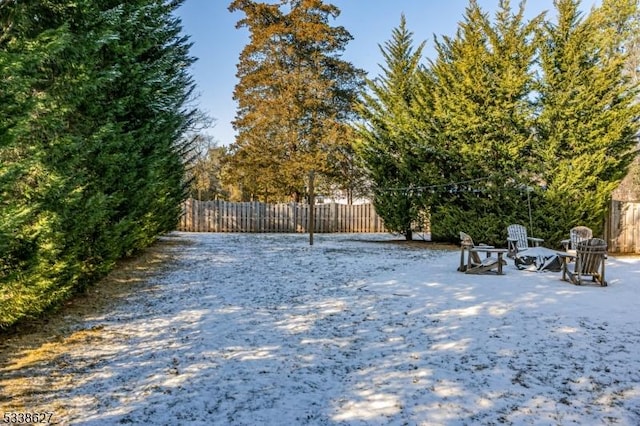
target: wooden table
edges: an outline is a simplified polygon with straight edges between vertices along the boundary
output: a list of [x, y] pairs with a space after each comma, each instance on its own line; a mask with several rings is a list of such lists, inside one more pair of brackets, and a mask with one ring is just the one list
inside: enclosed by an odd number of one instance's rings
[[564, 252], [557, 252], [558, 257], [561, 259], [562, 263], [562, 280], [565, 281], [569, 281], [566, 279], [568, 263], [575, 260], [578, 256], [575, 254]]

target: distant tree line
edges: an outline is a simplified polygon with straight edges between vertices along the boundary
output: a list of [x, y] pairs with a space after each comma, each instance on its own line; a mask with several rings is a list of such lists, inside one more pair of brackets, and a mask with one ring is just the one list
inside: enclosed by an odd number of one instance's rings
[[36, 316], [59, 303], [109, 271], [116, 260], [146, 246], [162, 233], [174, 229], [180, 214], [180, 204], [186, 195], [185, 161], [191, 151], [190, 142], [183, 137], [197, 116], [189, 106], [194, 85], [188, 71], [193, 59], [189, 54], [190, 43], [181, 33], [181, 23], [173, 14], [182, 1], [131, 0], [126, 2], [110, 0], [0, 0], [0, 226], [0, 330], [22, 319]]

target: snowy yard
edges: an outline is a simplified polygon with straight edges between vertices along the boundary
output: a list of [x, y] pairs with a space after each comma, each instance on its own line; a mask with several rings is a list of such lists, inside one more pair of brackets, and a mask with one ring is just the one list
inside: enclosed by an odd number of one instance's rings
[[[574, 286], [560, 280], [560, 273], [517, 271], [510, 259], [504, 276], [473, 276], [456, 272], [460, 252], [391, 242], [388, 235], [316, 235], [316, 244], [310, 248], [306, 235], [176, 233], [166, 237], [170, 260], [158, 272], [117, 303], [71, 324], [63, 336], [51, 336], [59, 344], [47, 343], [29, 349], [40, 354], [25, 362], [29, 352], [17, 353], [0, 367], [0, 411], [54, 411], [53, 421], [63, 424], [230, 425], [636, 425], [640, 424], [640, 258], [610, 256], [607, 262], [608, 287]], [[32, 381], [29, 393], [14, 384]]]

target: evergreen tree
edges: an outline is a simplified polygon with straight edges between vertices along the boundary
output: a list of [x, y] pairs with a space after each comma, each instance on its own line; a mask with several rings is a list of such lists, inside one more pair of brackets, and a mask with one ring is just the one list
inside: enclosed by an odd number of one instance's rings
[[540, 25], [541, 16], [527, 22], [524, 18], [524, 2], [514, 14], [507, 0], [501, 1], [493, 23], [475, 0], [471, 0], [455, 37], [446, 37], [436, 43], [437, 58], [429, 67], [434, 80], [432, 117], [437, 146], [448, 154], [444, 162], [443, 175], [452, 185], [443, 189], [432, 207], [432, 238], [456, 241], [461, 230], [471, 233], [477, 239], [496, 244], [503, 243], [507, 224], [526, 218], [526, 186], [530, 179], [526, 169], [531, 157], [531, 133], [533, 110], [530, 98], [533, 83], [532, 66], [536, 52], [535, 34]]
[[233, 96], [239, 104], [234, 126], [238, 133], [237, 141], [231, 146], [230, 177], [241, 183], [245, 191], [255, 198], [265, 200], [278, 200], [291, 197], [298, 201], [304, 193], [308, 175], [312, 171], [326, 175], [331, 172], [327, 158], [346, 136], [348, 120], [352, 117], [352, 107], [360, 82], [361, 72], [340, 58], [340, 54], [351, 39], [350, 34], [342, 27], [331, 27], [328, 22], [339, 15], [339, 9], [320, 0], [286, 0], [277, 5], [247, 0], [235, 0], [229, 6], [230, 11], [243, 11], [246, 17], [238, 22], [238, 27], [247, 27], [251, 34], [251, 41], [242, 51], [238, 65], [238, 82]]
[[420, 62], [425, 42], [420, 43], [414, 51], [412, 33], [406, 28], [406, 18], [402, 14], [399, 26], [392, 31], [392, 38], [379, 47], [385, 61], [385, 65], [381, 65], [382, 73], [377, 79], [367, 81], [369, 91], [363, 94], [359, 109], [363, 121], [358, 130], [360, 140], [357, 149], [372, 186], [373, 202], [387, 229], [405, 235], [407, 240], [412, 240], [412, 231], [417, 222], [424, 222], [425, 204], [420, 191], [420, 175], [424, 160], [418, 153], [421, 141], [416, 137], [413, 107], [419, 92], [420, 76], [422, 70]]
[[0, 4], [0, 73], [10, 77], [2, 92], [0, 135], [0, 245], [7, 254], [0, 262], [0, 328], [25, 317], [39, 314], [108, 271], [118, 258], [145, 246], [159, 234], [175, 228], [185, 192], [183, 153], [189, 148], [181, 142], [181, 135], [190, 124], [192, 115], [186, 107], [193, 84], [188, 73], [188, 41], [180, 35], [180, 23], [172, 15], [180, 3], [145, 0], [124, 3], [115, 1], [29, 1], [5, 1]]
[[555, 24], [547, 23], [545, 30], [545, 44], [541, 53], [540, 112], [537, 128], [537, 147], [535, 152], [538, 159], [540, 178], [546, 186], [543, 211], [549, 227], [548, 240], [557, 242], [566, 236], [566, 230], [576, 225], [587, 225], [598, 234], [602, 232], [602, 222], [611, 194], [625, 174], [632, 159], [638, 126], [639, 105], [634, 100], [638, 92], [624, 71], [628, 51], [623, 47], [633, 34], [629, 31], [637, 22], [637, 6], [635, 0], [606, 0], [600, 8], [593, 10], [585, 19], [580, 15], [578, 0], [558, 0], [556, 4], [558, 20]]

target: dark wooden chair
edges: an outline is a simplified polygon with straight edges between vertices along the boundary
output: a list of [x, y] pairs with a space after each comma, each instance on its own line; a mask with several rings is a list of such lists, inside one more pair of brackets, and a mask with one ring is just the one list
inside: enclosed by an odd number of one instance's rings
[[605, 241], [599, 238], [592, 238], [577, 243], [575, 255], [570, 253], [558, 253], [562, 261], [562, 279], [570, 282], [576, 285], [583, 285], [585, 277], [590, 277], [593, 282], [597, 282], [602, 286], [608, 286], [605, 277], [605, 267], [607, 251], [607, 246]]
[[[482, 244], [476, 246], [470, 236], [464, 232], [460, 232], [461, 247], [460, 265], [457, 270], [469, 274], [492, 274], [503, 275], [502, 267], [507, 262], [502, 259], [502, 255], [507, 252], [507, 249], [497, 249], [493, 246]], [[485, 253], [486, 255], [483, 259], [479, 253]], [[492, 254], [496, 254], [495, 258]]]

